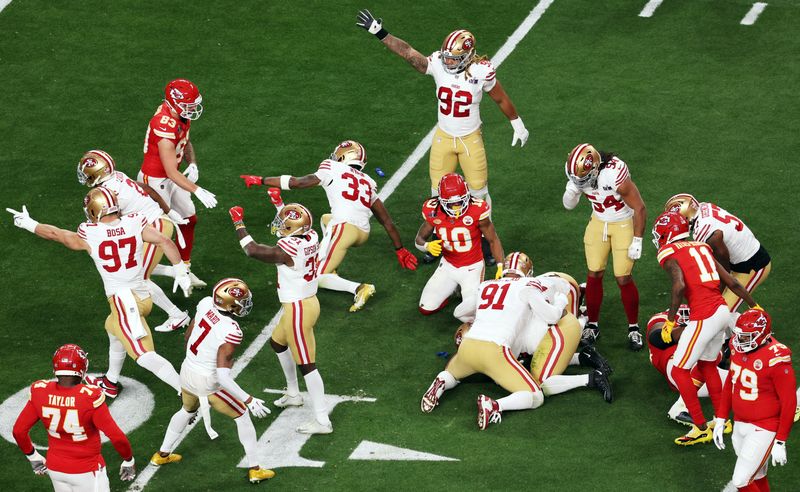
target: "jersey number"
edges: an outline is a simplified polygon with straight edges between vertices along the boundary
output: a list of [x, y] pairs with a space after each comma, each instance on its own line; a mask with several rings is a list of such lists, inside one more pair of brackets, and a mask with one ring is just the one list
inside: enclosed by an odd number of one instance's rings
[[145, 197], [149, 197], [149, 195], [140, 187], [138, 183], [134, 181], [129, 178], [126, 178], [125, 183], [136, 191], [140, 195]]
[[317, 277], [317, 270], [319, 266], [318, 263], [318, 259], [317, 254], [308, 258], [305, 265], [307, 269], [307, 273], [302, 278], [308, 282], [310, 282]]
[[437, 97], [440, 101], [439, 110], [444, 115], [451, 115], [454, 117], [467, 117], [471, 114], [469, 106], [472, 104], [473, 97], [470, 92], [458, 90], [454, 93], [452, 89], [443, 86], [438, 89]]
[[587, 197], [592, 203], [593, 208], [596, 212], [601, 213], [608, 209], [614, 209], [614, 211], [618, 211], [624, 208], [625, 204], [616, 198], [612, 195], [608, 195], [602, 203], [599, 202], [596, 195], [592, 195], [586, 194]]
[[193, 354], [198, 355], [198, 347], [211, 331], [211, 327], [205, 318], [203, 318], [198, 325], [203, 331], [194, 343], [189, 346], [190, 350]]
[[[440, 227], [437, 232], [438, 236], [443, 240], [443, 248], [449, 251], [468, 252], [472, 247], [472, 242], [469, 229], [465, 227], [457, 227], [450, 229], [444, 227]], [[450, 235], [448, 236], [448, 231]]]
[[61, 408], [47, 407], [42, 407], [42, 417], [50, 419], [48, 430], [49, 435], [55, 438], [60, 438], [59, 425], [62, 432], [72, 435], [72, 441], [83, 441], [87, 439], [84, 427], [80, 426], [77, 409], [66, 409], [63, 420]]
[[[370, 184], [366, 179], [357, 177], [350, 173], [346, 173], [341, 176], [349, 181], [348, 185], [349, 189], [342, 192], [342, 197], [351, 201], [360, 201], [365, 207], [370, 208], [371, 204], [370, 203], [372, 192]], [[363, 186], [363, 192], [361, 185]]]
[[735, 231], [742, 231], [744, 227], [743, 222], [735, 216], [724, 212], [717, 206], [712, 204], [711, 207], [712, 212], [712, 216], [724, 224], [728, 224], [732, 222], [735, 224]]
[[105, 270], [112, 273], [119, 271], [122, 266], [120, 254], [120, 249], [124, 247], [128, 247], [127, 260], [124, 265], [124, 269], [129, 269], [137, 266], [137, 262], [135, 257], [136, 249], [136, 237], [127, 237], [118, 241], [108, 240], [102, 242], [99, 246], [99, 257], [103, 260], [111, 261], [111, 263], [103, 266]]
[[700, 279], [702, 283], [720, 280], [719, 279], [719, 275], [716, 269], [714, 259], [706, 248], [701, 249], [694, 247], [690, 247], [689, 253], [695, 261], [700, 271]]
[[743, 368], [737, 364], [731, 362], [730, 369], [733, 373], [732, 382], [734, 386], [741, 375], [740, 383], [743, 388], [739, 390], [739, 395], [742, 400], [749, 401], [755, 401], [758, 397], [758, 377], [757, 373], [749, 369]]
[[481, 298], [484, 302], [479, 305], [477, 309], [485, 309], [502, 310], [504, 307], [504, 301], [511, 284], [509, 283], [499, 284], [491, 283], [486, 286], [481, 293]]

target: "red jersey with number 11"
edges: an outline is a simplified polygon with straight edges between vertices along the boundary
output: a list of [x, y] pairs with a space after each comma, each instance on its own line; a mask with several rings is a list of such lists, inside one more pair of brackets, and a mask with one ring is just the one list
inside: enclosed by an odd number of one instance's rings
[[690, 320], [703, 320], [712, 316], [719, 306], [726, 304], [719, 290], [720, 280], [711, 248], [706, 243], [685, 241], [678, 241], [663, 246], [659, 249], [657, 258], [662, 268], [667, 260], [672, 259], [676, 260], [683, 274], [685, 286], [685, 296], [690, 309]]
[[483, 261], [481, 242], [482, 234], [478, 223], [482, 220], [489, 218], [490, 208], [487, 202], [472, 197], [465, 213], [457, 218], [450, 217], [439, 205], [439, 200], [435, 198], [426, 201], [423, 206], [422, 211], [423, 218], [434, 227], [434, 232], [442, 241], [442, 256], [447, 262], [456, 267], [468, 266]]

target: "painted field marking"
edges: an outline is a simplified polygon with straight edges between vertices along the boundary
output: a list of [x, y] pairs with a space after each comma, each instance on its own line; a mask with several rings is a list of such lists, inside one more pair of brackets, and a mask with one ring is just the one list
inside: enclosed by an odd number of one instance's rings
[[764, 2], [755, 2], [752, 7], [740, 22], [741, 25], [753, 25], [756, 21], [759, 16], [764, 10], [768, 4]]
[[640, 17], [647, 18], [651, 17], [655, 11], [661, 4], [664, 0], [650, 0], [644, 7], [638, 16]]

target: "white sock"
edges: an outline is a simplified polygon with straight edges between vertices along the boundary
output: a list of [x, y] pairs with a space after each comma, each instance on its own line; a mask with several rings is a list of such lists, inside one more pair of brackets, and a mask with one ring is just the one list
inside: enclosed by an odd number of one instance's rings
[[154, 304], [167, 313], [169, 317], [178, 317], [183, 315], [182, 311], [173, 303], [171, 301], [160, 287], [150, 279], [147, 279], [146, 282]]
[[452, 389], [459, 384], [459, 381], [455, 379], [453, 375], [445, 370], [440, 372], [437, 376], [437, 378], [442, 379], [445, 383], [444, 387], [446, 391]]
[[534, 403], [535, 405], [534, 393], [529, 391], [518, 391], [497, 400], [500, 410], [505, 411], [522, 410], [535, 408]]
[[171, 265], [159, 264], [154, 267], [151, 275], [156, 275], [172, 277], [174, 278], [174, 273]]
[[697, 396], [700, 398], [708, 398], [709, 396], [707, 385], [704, 383], [697, 391]]
[[575, 353], [570, 360], [571, 361], [567, 364], [571, 366], [576, 366], [580, 365], [579, 358], [579, 356], [577, 353]]
[[287, 394], [291, 396], [295, 396], [299, 394], [299, 390], [296, 365], [291, 354], [291, 350], [288, 348], [282, 352], [276, 353], [285, 376], [287, 389]]
[[258, 466], [257, 445], [257, 437], [255, 428], [250, 417], [249, 412], [245, 412], [244, 414], [234, 420], [237, 426], [238, 436], [245, 452], [249, 467], [253, 467]]
[[304, 377], [306, 385], [310, 398], [313, 411], [317, 422], [324, 425], [330, 425], [330, 420], [327, 412], [327, 408], [325, 403], [324, 384], [319, 371], [315, 369], [315, 370], [305, 375]]
[[589, 382], [589, 374], [584, 374], [582, 375], [571, 375], [567, 376], [563, 375], [557, 375], [551, 376], [542, 382], [541, 387], [545, 395], [548, 396], [562, 393], [576, 388], [588, 386]]
[[109, 342], [109, 357], [108, 368], [104, 376], [112, 383], [117, 383], [124, 363], [127, 356], [124, 346], [115, 336], [108, 334]]
[[191, 413], [182, 408], [173, 415], [170, 421], [161, 446], [159, 450], [162, 452], [171, 453], [174, 449], [177, 441], [180, 435], [189, 423], [190, 419], [194, 416], [196, 412]]
[[336, 274], [329, 273], [325, 274], [319, 275], [318, 279], [320, 288], [331, 290], [348, 292], [355, 294], [360, 284], [343, 278]]
[[180, 377], [170, 362], [159, 354], [151, 350], [140, 356], [137, 360], [137, 364], [153, 373], [157, 377], [172, 387], [179, 394], [181, 390], [180, 383]]

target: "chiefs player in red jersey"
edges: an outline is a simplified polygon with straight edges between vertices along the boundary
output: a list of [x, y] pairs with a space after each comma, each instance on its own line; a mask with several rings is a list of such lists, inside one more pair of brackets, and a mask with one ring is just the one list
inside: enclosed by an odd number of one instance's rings
[[[773, 466], [787, 463], [786, 442], [790, 432], [797, 400], [795, 389], [796, 380], [792, 367], [790, 349], [772, 337], [770, 316], [762, 310], [749, 309], [739, 317], [733, 330], [731, 363], [729, 375], [724, 386], [721, 405], [716, 413], [716, 421], [720, 422], [727, 418], [732, 406], [735, 425], [732, 440], [737, 457], [732, 480], [726, 490], [761, 492], [770, 490], [767, 478], [767, 461], [771, 452]], [[719, 449], [724, 449], [723, 434], [715, 430], [713, 439]]]
[[[78, 345], [68, 344], [60, 347], [53, 356], [53, 366], [57, 381], [40, 380], [33, 383], [30, 389], [30, 398], [14, 424], [13, 435], [19, 447], [28, 458], [36, 475], [49, 474], [56, 492], [110, 491], [104, 460], [101, 454], [100, 430], [108, 437], [123, 460], [120, 470], [120, 480], [131, 481], [136, 473], [131, 446], [127, 438], [114, 421], [105, 402], [105, 397], [101, 388], [81, 383], [88, 367], [88, 356]], [[48, 429], [48, 450], [46, 459], [35, 450], [29, 435], [30, 429], [40, 420]]]
[[685, 295], [690, 309], [689, 321], [680, 339], [673, 355], [674, 365], [670, 373], [685, 403], [694, 423], [689, 433], [674, 440], [677, 445], [692, 445], [697, 443], [708, 442], [712, 439], [711, 428], [707, 426], [690, 371], [696, 365], [705, 380], [714, 408], [719, 408], [722, 388], [722, 383], [716, 368], [716, 360], [724, 342], [725, 329], [731, 321], [731, 315], [720, 292], [720, 281], [752, 307], [759, 307], [744, 287], [723, 268], [714, 258], [710, 247], [705, 243], [685, 241], [689, 234], [689, 224], [685, 217], [674, 212], [660, 214], [653, 227], [653, 241], [657, 248], [659, 265], [670, 274], [672, 285], [671, 305], [665, 322], [661, 330], [662, 340], [668, 344], [672, 339], [671, 332], [675, 325], [678, 309]]
[[[196, 85], [185, 79], [177, 79], [168, 83], [165, 89], [165, 99], [149, 122], [143, 149], [144, 157], [138, 180], [153, 188], [170, 208], [176, 211], [189, 222], [178, 226], [185, 240], [185, 246], [179, 248], [183, 261], [189, 265], [194, 241], [194, 231], [197, 220], [195, 207], [191, 199], [192, 193], [208, 208], [216, 207], [217, 201], [214, 194], [195, 184], [199, 177], [199, 173], [194, 149], [189, 137], [191, 122], [199, 118], [203, 111], [202, 98]], [[153, 272], [155, 274], [172, 276], [170, 266], [157, 266]], [[194, 274], [190, 274], [193, 287], [205, 287], [206, 283], [198, 279]], [[183, 162], [189, 163], [184, 172], [180, 173], [179, 166]]]
[[[462, 303], [454, 309], [454, 316], [463, 322], [471, 322], [474, 317], [476, 304], [475, 299], [478, 287], [483, 280], [484, 264], [481, 243], [482, 235], [488, 242], [497, 266], [495, 278], [499, 278], [503, 268], [503, 249], [490, 217], [490, 207], [488, 202], [472, 197], [466, 182], [461, 175], [452, 173], [443, 176], [439, 183], [438, 197], [427, 200], [422, 209], [424, 222], [418, 231], [415, 242], [418, 249], [436, 256], [443, 255], [440, 263], [424, 288], [419, 303], [419, 309], [422, 314], [429, 315], [441, 310], [447, 303], [457, 287], [461, 287]], [[428, 241], [434, 232], [440, 239]]]

